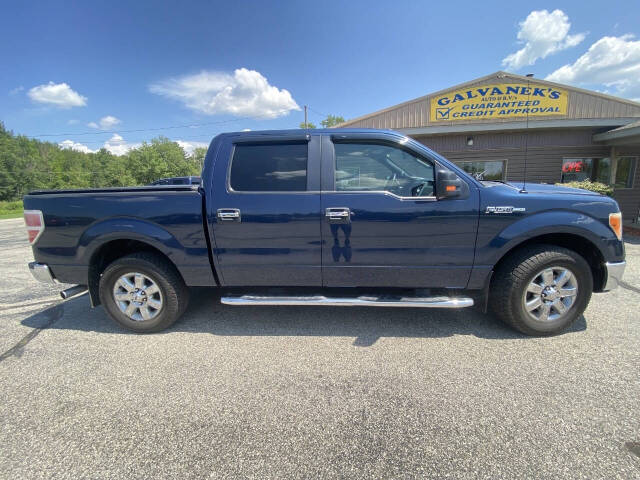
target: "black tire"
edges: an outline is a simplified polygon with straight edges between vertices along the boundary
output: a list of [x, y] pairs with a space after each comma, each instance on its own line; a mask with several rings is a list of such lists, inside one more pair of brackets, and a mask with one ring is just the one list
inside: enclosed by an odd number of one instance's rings
[[[110, 317], [123, 327], [139, 333], [149, 333], [164, 330], [174, 323], [184, 312], [188, 306], [189, 292], [176, 268], [160, 255], [147, 252], [140, 252], [121, 257], [107, 266], [100, 278], [99, 289], [100, 300]], [[130, 272], [138, 272], [152, 280], [158, 287], [161, 293], [162, 305], [150, 320], [134, 320], [121, 311], [114, 297], [114, 288], [119, 278]]]
[[[505, 323], [525, 334], [533, 336], [547, 336], [557, 334], [565, 330], [582, 315], [588, 304], [593, 290], [593, 279], [590, 267], [584, 258], [572, 250], [552, 245], [538, 244], [521, 248], [513, 253], [503, 262], [495, 273], [491, 285], [489, 302], [491, 311]], [[555, 266], [567, 269], [574, 275], [578, 285], [576, 299], [564, 316], [554, 320], [541, 321], [535, 319], [526, 311], [523, 299], [526, 289], [541, 270]]]

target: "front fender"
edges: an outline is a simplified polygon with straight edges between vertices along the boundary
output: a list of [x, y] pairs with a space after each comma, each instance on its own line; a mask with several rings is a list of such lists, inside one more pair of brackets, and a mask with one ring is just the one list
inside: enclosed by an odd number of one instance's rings
[[483, 245], [479, 242], [476, 260], [477, 265], [494, 265], [508, 252], [518, 245], [539, 236], [551, 234], [573, 234], [586, 239], [594, 245], [606, 261], [619, 261], [624, 255], [622, 243], [617, 238], [611, 229], [599, 220], [584, 213], [565, 210], [553, 210], [533, 214], [507, 224], [502, 229], [499, 223], [505, 217], [482, 215], [480, 221], [479, 241], [484, 236], [485, 240]]

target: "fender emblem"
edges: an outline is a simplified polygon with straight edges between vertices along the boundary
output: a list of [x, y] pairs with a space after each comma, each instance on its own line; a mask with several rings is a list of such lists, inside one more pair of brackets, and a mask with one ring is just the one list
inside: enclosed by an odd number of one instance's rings
[[508, 214], [518, 212], [522, 212], [526, 211], [526, 208], [522, 207], [504, 206], [487, 206], [485, 213]]

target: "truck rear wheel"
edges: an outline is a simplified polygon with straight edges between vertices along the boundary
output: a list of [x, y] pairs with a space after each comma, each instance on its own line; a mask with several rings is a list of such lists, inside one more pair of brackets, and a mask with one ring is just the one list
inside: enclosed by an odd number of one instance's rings
[[110, 317], [123, 327], [139, 333], [157, 332], [167, 328], [175, 322], [186, 309], [188, 301], [188, 290], [175, 267], [158, 254], [142, 252], [125, 256], [116, 260], [107, 266], [100, 279], [99, 290], [100, 299]]
[[593, 280], [589, 264], [576, 252], [557, 246], [540, 244], [522, 248], [510, 256], [497, 270], [490, 291], [490, 306], [493, 313], [504, 322], [527, 335], [542, 336], [554, 335], [567, 329], [585, 310], [589, 302], [593, 288]]

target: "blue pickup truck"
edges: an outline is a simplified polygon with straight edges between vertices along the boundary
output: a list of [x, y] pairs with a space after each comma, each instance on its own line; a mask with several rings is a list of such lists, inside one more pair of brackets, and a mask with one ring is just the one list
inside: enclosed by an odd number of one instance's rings
[[621, 213], [615, 200], [586, 191], [549, 185], [501, 183], [477, 180], [423, 145], [396, 132], [358, 129], [330, 129], [225, 133], [212, 139], [199, 186], [161, 186], [65, 191], [35, 191], [24, 197], [25, 219], [35, 261], [28, 266], [37, 280], [79, 284], [63, 292], [63, 298], [88, 289], [92, 306], [102, 304], [114, 321], [136, 332], [155, 332], [170, 326], [186, 310], [191, 285], [220, 288], [221, 302], [231, 305], [306, 305], [439, 308], [475, 307], [494, 315], [527, 335], [552, 335], [565, 329], [584, 312], [592, 293], [616, 288], [625, 268]]

